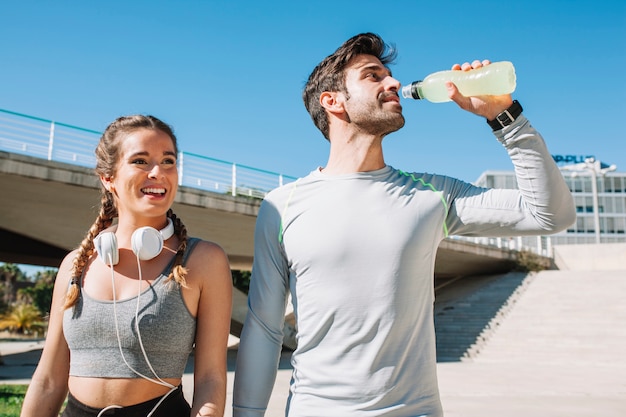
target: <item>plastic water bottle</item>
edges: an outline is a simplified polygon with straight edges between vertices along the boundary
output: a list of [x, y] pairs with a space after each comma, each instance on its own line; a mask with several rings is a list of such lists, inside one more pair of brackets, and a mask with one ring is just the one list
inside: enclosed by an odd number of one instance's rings
[[445, 83], [449, 81], [453, 82], [464, 96], [499, 95], [512, 93], [516, 87], [516, 76], [513, 64], [508, 61], [500, 61], [470, 71], [454, 70], [440, 71], [429, 75], [421, 80], [402, 87], [402, 94], [403, 98], [426, 99], [435, 103], [450, 101]]

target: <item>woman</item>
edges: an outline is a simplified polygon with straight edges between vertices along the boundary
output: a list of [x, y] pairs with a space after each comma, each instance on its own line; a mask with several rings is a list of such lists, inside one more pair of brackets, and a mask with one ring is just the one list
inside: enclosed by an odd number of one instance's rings
[[[188, 237], [186, 228], [171, 210], [178, 184], [176, 137], [168, 125], [151, 116], [138, 115], [119, 118], [107, 127], [96, 149], [97, 162], [96, 171], [102, 185], [100, 213], [79, 248], [67, 255], [60, 266], [56, 280], [46, 342], [23, 405], [21, 416], [57, 416], [67, 395], [68, 401], [62, 416], [223, 416], [226, 391], [226, 355], [232, 299], [232, 281], [227, 257], [222, 249], [214, 243]], [[191, 407], [184, 399], [181, 388], [182, 374], [193, 345], [195, 345], [194, 391]]]

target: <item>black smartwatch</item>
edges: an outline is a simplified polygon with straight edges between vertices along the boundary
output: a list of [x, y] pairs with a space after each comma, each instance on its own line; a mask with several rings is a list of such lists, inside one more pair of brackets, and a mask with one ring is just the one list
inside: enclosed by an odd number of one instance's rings
[[487, 122], [491, 127], [494, 131], [499, 130], [511, 124], [519, 117], [523, 110], [521, 104], [516, 100], [514, 100], [511, 106], [502, 112], [493, 120], [487, 120]]

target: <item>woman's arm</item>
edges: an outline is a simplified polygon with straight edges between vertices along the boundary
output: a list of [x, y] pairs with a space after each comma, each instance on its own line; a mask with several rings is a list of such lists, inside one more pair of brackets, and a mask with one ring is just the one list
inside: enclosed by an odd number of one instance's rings
[[227, 347], [232, 307], [232, 278], [227, 256], [219, 246], [209, 242], [201, 242], [193, 253], [187, 265], [190, 274], [194, 274], [193, 281], [199, 278], [200, 294], [198, 302], [196, 339], [195, 344], [194, 391], [191, 416], [196, 417], [222, 417], [224, 413], [226, 393]]
[[76, 252], [72, 252], [65, 257], [58, 271], [54, 288], [48, 328], [44, 347], [41, 358], [35, 371], [25, 397], [20, 416], [25, 417], [57, 417], [68, 391], [69, 365], [70, 356], [68, 347], [64, 337], [62, 325], [63, 319], [63, 306], [70, 279], [72, 263]]

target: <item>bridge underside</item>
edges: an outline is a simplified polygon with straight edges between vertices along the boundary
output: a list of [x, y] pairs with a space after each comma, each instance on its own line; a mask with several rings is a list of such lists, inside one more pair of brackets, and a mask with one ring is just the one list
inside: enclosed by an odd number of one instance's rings
[[[0, 152], [0, 188], [3, 202], [0, 206], [0, 258], [1, 262], [57, 267], [67, 253], [78, 246], [95, 218], [99, 199], [99, 183], [91, 169], [19, 155]], [[184, 222], [190, 235], [217, 242], [225, 249], [233, 270], [250, 270], [252, 265], [254, 228], [260, 200], [193, 189], [188, 187], [180, 187], [173, 207], [174, 211]], [[438, 251], [435, 266], [435, 278], [437, 282], [464, 277], [508, 272], [515, 264], [515, 253], [509, 250], [483, 246], [464, 241], [448, 239], [442, 242]], [[247, 309], [245, 294], [237, 293], [233, 309], [231, 332], [238, 337]], [[286, 322], [291, 320], [288, 315]]]
[[62, 248], [15, 233], [5, 229], [0, 229], [0, 260], [3, 262], [19, 264], [28, 264], [55, 268], [59, 266], [60, 262], [68, 251]]

